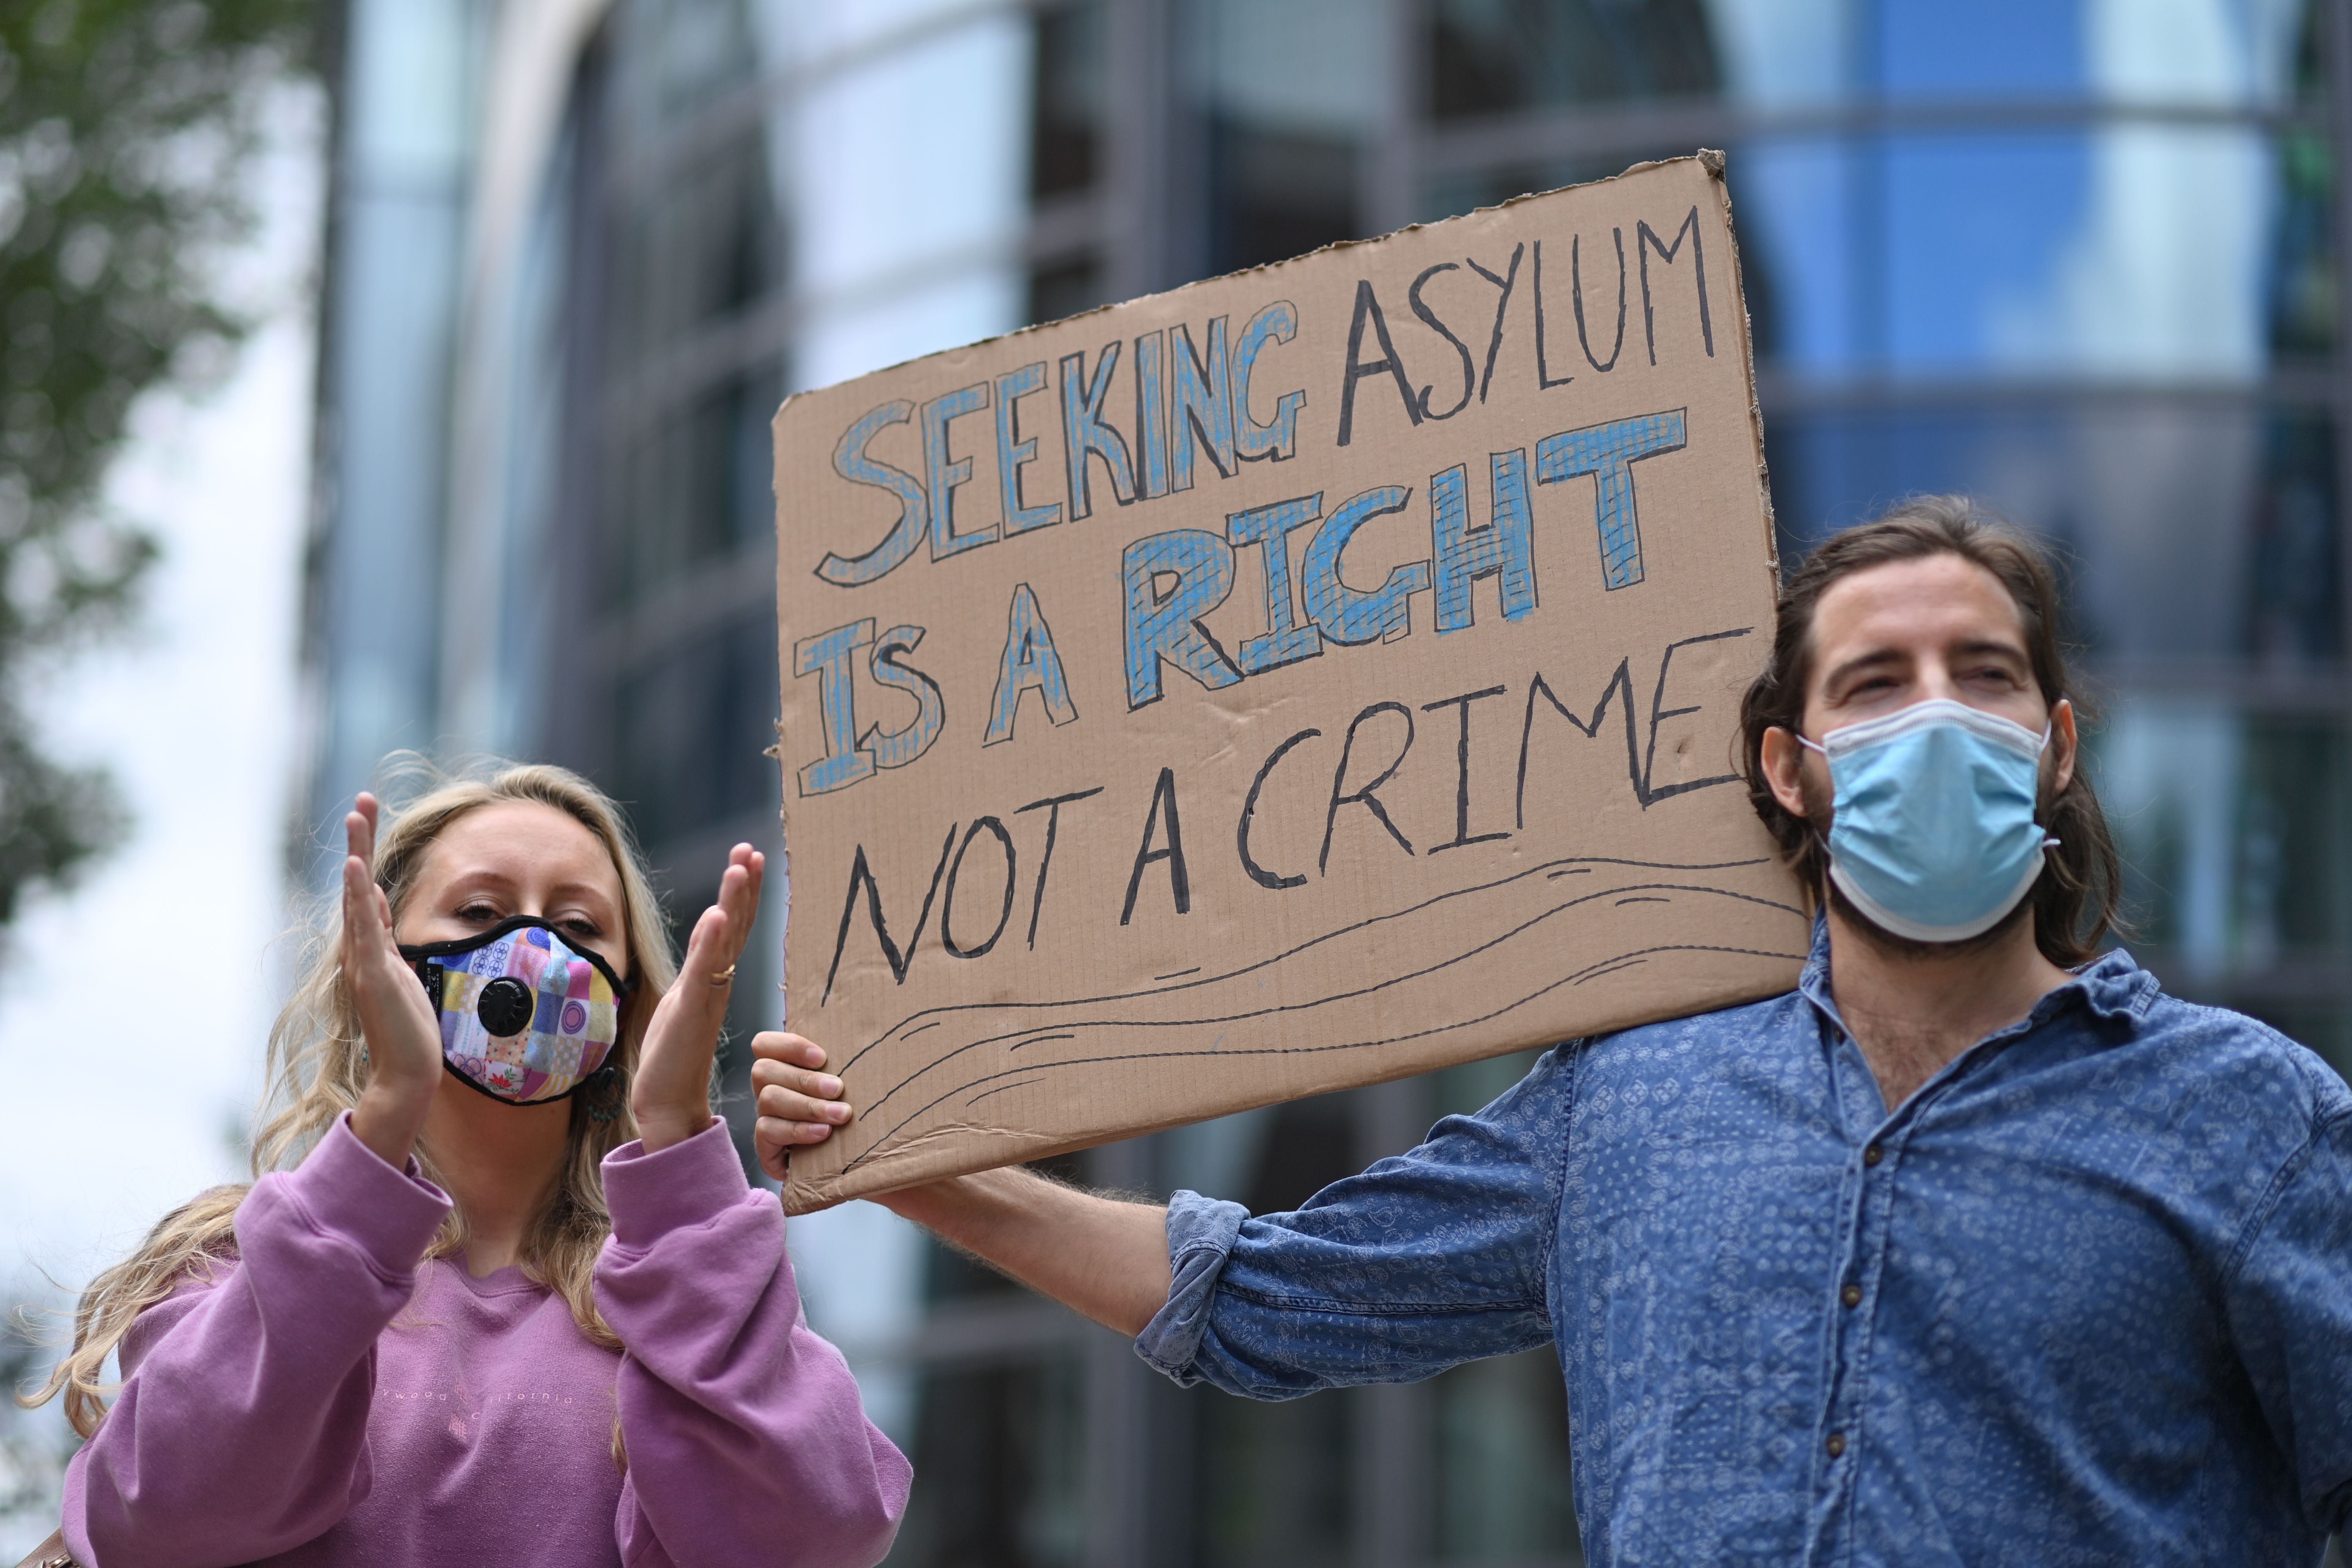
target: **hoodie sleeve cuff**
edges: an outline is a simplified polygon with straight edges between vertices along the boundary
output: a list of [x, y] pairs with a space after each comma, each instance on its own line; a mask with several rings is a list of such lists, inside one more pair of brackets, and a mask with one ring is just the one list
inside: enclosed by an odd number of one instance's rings
[[1192, 1191], [1179, 1191], [1169, 1200], [1167, 1238], [1172, 1281], [1168, 1300], [1134, 1342], [1137, 1353], [1155, 1369], [1184, 1384], [1200, 1381], [1189, 1371], [1208, 1328], [1216, 1288], [1242, 1224], [1250, 1216], [1240, 1204], [1206, 1198]]
[[395, 1170], [357, 1138], [347, 1112], [339, 1117], [297, 1170], [285, 1178], [302, 1208], [318, 1230], [351, 1241], [386, 1276], [412, 1274], [453, 1205], [446, 1194], [420, 1175], [413, 1159], [405, 1170]]
[[602, 1170], [614, 1242], [641, 1251], [672, 1230], [709, 1224], [751, 1191], [723, 1119], [716, 1119], [703, 1131], [656, 1152], [646, 1152], [641, 1141], [628, 1143], [605, 1155]]

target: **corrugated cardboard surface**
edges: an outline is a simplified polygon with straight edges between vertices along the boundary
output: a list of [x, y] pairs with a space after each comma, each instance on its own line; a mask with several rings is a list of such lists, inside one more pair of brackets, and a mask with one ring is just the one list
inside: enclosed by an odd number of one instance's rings
[[792, 872], [787, 1023], [831, 1051], [858, 1119], [792, 1164], [793, 1210], [1270, 1102], [1778, 993], [1794, 984], [1808, 924], [1734, 773], [1738, 699], [1769, 647], [1775, 577], [1751, 362], [1718, 158], [1674, 161], [1029, 330], [789, 399], [775, 420], [786, 846]]

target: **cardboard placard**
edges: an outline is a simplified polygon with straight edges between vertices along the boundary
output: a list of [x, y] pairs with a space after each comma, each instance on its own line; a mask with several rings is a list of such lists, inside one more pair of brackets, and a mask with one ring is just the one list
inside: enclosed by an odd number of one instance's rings
[[1734, 776], [1738, 700], [1770, 641], [1775, 566], [1751, 363], [1719, 156], [1702, 154], [1105, 309], [790, 397], [775, 418], [785, 818], [793, 890], [787, 947], [788, 1026], [826, 1046], [858, 1118], [792, 1162], [786, 1205], [794, 1210], [1432, 1067], [1763, 997], [1792, 986], [1808, 939], [1801, 902]]

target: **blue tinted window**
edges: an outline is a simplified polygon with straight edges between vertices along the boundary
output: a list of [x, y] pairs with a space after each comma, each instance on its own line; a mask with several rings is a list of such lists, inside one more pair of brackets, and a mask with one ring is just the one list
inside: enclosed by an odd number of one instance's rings
[[2074, 97], [2084, 84], [2083, 6], [2078, 0], [1973, 0], [1958, 5], [1947, 0], [1882, 0], [1857, 7], [1863, 72], [1856, 88], [1903, 95], [1947, 97], [1988, 94]]

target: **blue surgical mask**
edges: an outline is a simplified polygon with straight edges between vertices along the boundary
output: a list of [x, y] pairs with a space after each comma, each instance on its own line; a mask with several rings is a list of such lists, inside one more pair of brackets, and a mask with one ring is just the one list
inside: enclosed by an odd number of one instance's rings
[[1832, 826], [1828, 838], [1829, 876], [1839, 890], [1869, 920], [1897, 936], [1932, 943], [1962, 941], [1992, 928], [2030, 892], [2042, 869], [2049, 839], [2035, 820], [2042, 754], [2050, 737], [1948, 699], [1916, 703], [1887, 717], [1833, 730], [1822, 744], [1800, 740], [1826, 757], [1834, 788]]

